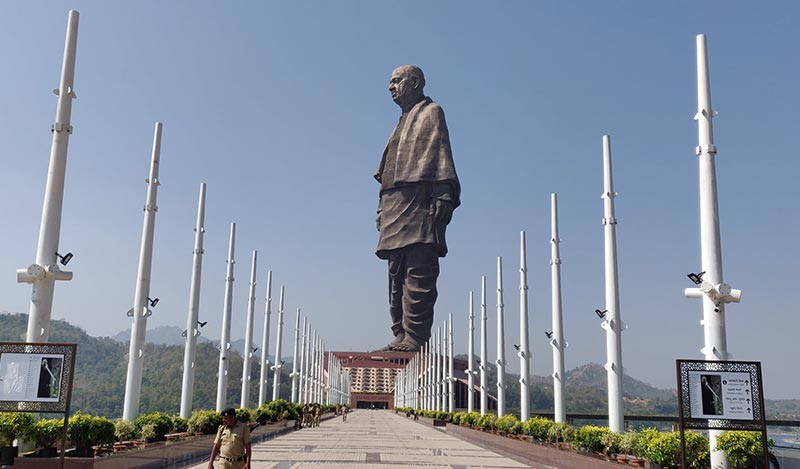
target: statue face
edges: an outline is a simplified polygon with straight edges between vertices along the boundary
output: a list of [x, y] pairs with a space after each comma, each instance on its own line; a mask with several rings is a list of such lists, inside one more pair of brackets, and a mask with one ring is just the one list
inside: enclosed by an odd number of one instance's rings
[[406, 67], [401, 67], [394, 70], [390, 80], [389, 90], [393, 100], [402, 108], [411, 103], [416, 103], [421, 95], [422, 91], [416, 78], [411, 75]]

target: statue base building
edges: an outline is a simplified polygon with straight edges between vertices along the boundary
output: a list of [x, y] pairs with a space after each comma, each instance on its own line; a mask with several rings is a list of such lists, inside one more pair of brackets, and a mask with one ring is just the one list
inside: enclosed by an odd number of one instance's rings
[[[396, 352], [392, 351], [366, 352], [334, 351], [333, 355], [341, 362], [343, 369], [351, 375], [350, 404], [352, 408], [367, 409], [394, 409], [394, 385], [396, 376], [403, 370], [411, 359], [418, 354], [411, 352]], [[466, 411], [468, 399], [467, 360], [454, 359], [454, 376], [456, 380], [454, 388], [455, 398], [455, 410], [460, 411]], [[489, 395], [489, 408], [496, 408], [496, 397]], [[480, 391], [479, 387], [475, 385], [474, 390], [475, 402], [478, 402]]]

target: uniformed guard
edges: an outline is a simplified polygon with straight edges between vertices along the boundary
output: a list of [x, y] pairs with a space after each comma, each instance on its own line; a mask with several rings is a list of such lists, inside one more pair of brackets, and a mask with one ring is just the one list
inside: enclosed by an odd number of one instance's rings
[[248, 425], [237, 420], [235, 409], [231, 408], [221, 412], [223, 423], [219, 428], [214, 442], [208, 468], [213, 469], [216, 456], [219, 455], [219, 469], [250, 469], [252, 456], [250, 432]]

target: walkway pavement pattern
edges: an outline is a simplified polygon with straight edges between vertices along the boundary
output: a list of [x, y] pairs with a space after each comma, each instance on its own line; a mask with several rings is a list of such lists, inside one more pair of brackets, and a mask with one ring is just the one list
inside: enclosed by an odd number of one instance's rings
[[[349, 414], [347, 423], [338, 418], [324, 421], [320, 427], [303, 429], [254, 446], [251, 469], [300, 469], [319, 468], [364, 469], [398, 469], [418, 467], [464, 469], [471, 468], [524, 468], [533, 466], [521, 463], [469, 443], [430, 426], [387, 411], [359, 410]], [[207, 461], [192, 468], [203, 469], [209, 467]], [[544, 469], [552, 466], [541, 465], [535, 469]]]

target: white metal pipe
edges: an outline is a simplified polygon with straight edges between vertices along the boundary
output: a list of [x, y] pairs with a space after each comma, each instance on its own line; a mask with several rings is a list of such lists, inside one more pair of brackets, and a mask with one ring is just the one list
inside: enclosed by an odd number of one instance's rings
[[[698, 111], [695, 118], [698, 122], [698, 145], [696, 152], [698, 156], [699, 177], [701, 259], [701, 270], [705, 272], [701, 289], [704, 293], [703, 304], [704, 346], [702, 352], [706, 360], [724, 361], [732, 357], [727, 348], [725, 317], [725, 304], [729, 302], [738, 302], [742, 292], [736, 290], [736, 294], [732, 297], [730, 287], [724, 284], [719, 219], [719, 214], [715, 162], [717, 150], [714, 144], [712, 120], [716, 113], [712, 109], [706, 38], [704, 34], [696, 36], [697, 69]], [[711, 455], [711, 467], [727, 469], [731, 464], [724, 452], [715, 450], [717, 437], [722, 433], [718, 430], [709, 430], [709, 440]]]
[[291, 376], [292, 380], [291, 387], [291, 403], [298, 403], [297, 395], [298, 397], [298, 350], [300, 338], [300, 308], [298, 308], [296, 318], [293, 352], [293, 359]]
[[262, 340], [261, 346], [260, 369], [259, 396], [259, 406], [265, 404], [267, 397], [267, 392], [269, 368], [268, 352], [269, 348], [270, 321], [271, 311], [271, 299], [272, 273], [270, 269], [267, 274], [267, 282], [266, 301]]
[[303, 382], [303, 386], [301, 387], [302, 403], [309, 403], [309, 395], [308, 391], [310, 383], [310, 377], [309, 372], [311, 360], [312, 340], [312, 333], [309, 320], [306, 326], [304, 351], [305, 353], [305, 362], [302, 367]]
[[452, 311], [448, 318], [448, 377], [447, 381], [448, 385], [448, 412], [452, 413], [455, 412], [454, 375], [453, 337], [453, 322]]
[[440, 328], [437, 327], [437, 331], [434, 335], [433, 348], [433, 378], [432, 380], [433, 410], [439, 411], [439, 370], [440, 362], [439, 358], [440, 342]]
[[445, 384], [445, 378], [446, 374], [445, 369], [446, 359], [445, 355], [446, 345], [446, 325], [444, 322], [439, 334], [440, 338], [439, 345], [439, 350], [438, 357], [440, 366], [439, 367], [439, 374], [437, 383], [438, 397], [438, 410], [441, 412], [445, 411], [445, 401], [446, 397]]
[[428, 344], [431, 340], [427, 340], [423, 345], [421, 349], [420, 378], [420, 408], [427, 411], [427, 375], [428, 353]]
[[318, 343], [316, 367], [316, 376], [314, 392], [315, 398], [313, 402], [322, 403], [321, 392], [322, 385], [324, 377], [323, 376], [323, 363], [324, 345], [320, 334], [318, 337]]
[[561, 294], [560, 251], [560, 241], [558, 227], [557, 193], [551, 193], [551, 257], [550, 261], [551, 269], [551, 295], [552, 329], [548, 338], [553, 349], [553, 375], [554, 403], [554, 419], [556, 423], [566, 422], [565, 399], [564, 393], [565, 383], [565, 363], [564, 356], [566, 345], [564, 337]]
[[218, 380], [216, 410], [219, 412], [227, 408], [228, 362], [230, 343], [231, 316], [233, 297], [234, 271], [235, 262], [234, 258], [235, 246], [235, 239], [236, 223], [231, 223], [225, 288], [224, 297], [223, 317], [220, 344], [220, 356], [218, 370]]
[[441, 332], [441, 338], [440, 359], [441, 363], [440, 370], [440, 411], [446, 411], [447, 393], [447, 385], [446, 381], [447, 377], [447, 358], [446, 354], [447, 346], [447, 324], [445, 320]]
[[316, 396], [316, 387], [317, 371], [318, 353], [319, 339], [317, 331], [314, 331], [311, 352], [311, 359], [309, 371], [309, 387], [308, 392], [309, 398], [309, 402], [315, 402]]
[[607, 355], [606, 367], [608, 379], [608, 396], [609, 430], [618, 433], [624, 433], [624, 428], [622, 343], [622, 330], [624, 326], [620, 318], [616, 236], [616, 227], [617, 221], [615, 217], [614, 204], [615, 193], [613, 187], [611, 156], [610, 137], [606, 134], [603, 138], [604, 181], [604, 191], [602, 195], [604, 202], [604, 212], [605, 280], [606, 317], [603, 326], [606, 331]]
[[487, 353], [487, 322], [486, 285], [486, 277], [482, 275], [481, 282], [481, 327], [480, 364], [479, 368], [480, 374], [480, 411], [481, 415], [486, 415], [488, 407], [488, 396]]
[[280, 292], [278, 318], [276, 339], [275, 360], [273, 380], [273, 394], [272, 399], [273, 401], [279, 399], [279, 393], [281, 377], [281, 369], [283, 365], [281, 352], [282, 346], [282, 338], [284, 318], [284, 286], [281, 286]]
[[520, 369], [520, 419], [523, 423], [528, 420], [530, 415], [529, 405], [530, 399], [529, 391], [530, 375], [530, 363], [528, 313], [528, 296], [527, 273], [525, 232], [521, 230], [520, 235], [520, 329], [520, 343], [519, 347]]
[[497, 343], [497, 358], [496, 362], [497, 372], [497, 417], [502, 417], [505, 413], [505, 367], [506, 363], [505, 358], [505, 341], [504, 337], [503, 296], [502, 269], [502, 258], [498, 256], [497, 263]]
[[304, 317], [303, 319], [301, 343], [300, 348], [300, 358], [299, 367], [297, 371], [298, 381], [298, 388], [297, 403], [305, 403], [304, 398], [304, 387], [306, 380], [304, 372], [304, 368], [306, 360], [306, 353], [308, 329], [308, 318]]
[[256, 291], [257, 250], [253, 250], [252, 257], [251, 273], [249, 287], [247, 314], [246, 320], [245, 341], [243, 355], [242, 387], [241, 392], [241, 408], [250, 408], [250, 402], [251, 367], [253, 354], [253, 330], [255, 309]]
[[200, 334], [199, 325], [199, 311], [202, 265], [204, 230], [204, 222], [206, 187], [206, 183], [202, 182], [200, 186], [200, 191], [195, 232], [192, 273], [190, 288], [189, 308], [185, 336], [185, 346], [183, 374], [180, 413], [181, 417], [187, 419], [191, 416], [193, 395], [197, 338]]
[[469, 308], [468, 343], [468, 355], [467, 376], [468, 382], [467, 405], [467, 412], [471, 414], [474, 410], [474, 382], [476, 371], [474, 367], [474, 307], [473, 292], [469, 291]]
[[309, 349], [310, 359], [308, 365], [308, 371], [307, 398], [309, 403], [314, 403], [314, 395], [315, 375], [317, 356], [316, 352], [318, 344], [317, 331], [313, 329], [312, 334], [312, 338]]
[[24, 269], [17, 270], [17, 282], [33, 284], [26, 336], [26, 342], [48, 342], [55, 281], [67, 281], [72, 279], [72, 272], [60, 271], [58, 263], [57, 254], [59, 246], [67, 156], [69, 138], [72, 133], [71, 118], [72, 100], [77, 98], [73, 90], [79, 16], [77, 10], [70, 10], [68, 14], [68, 23], [59, 86], [54, 92], [58, 97], [57, 101], [56, 120], [51, 129], [52, 135], [51, 149], [35, 263]]
[[139, 410], [147, 318], [151, 315], [150, 305], [149, 301], [155, 221], [157, 210], [157, 189], [160, 184], [158, 177], [160, 157], [160, 150], [163, 124], [157, 121], [155, 128], [149, 176], [146, 180], [148, 186], [145, 207], [140, 255], [132, 314], [131, 340], [129, 346], [129, 357], [126, 380], [126, 391], [123, 410], [123, 418], [131, 422], [138, 416]]
[[439, 372], [437, 376], [437, 410], [441, 412], [445, 410], [444, 405], [444, 398], [445, 398], [443, 390], [444, 389], [445, 373], [444, 364], [445, 366], [444, 353], [446, 345], [446, 337], [445, 335], [446, 325], [444, 325], [439, 331], [437, 358], [439, 365]]
[[425, 392], [424, 407], [425, 410], [431, 410], [431, 386], [432, 368], [433, 364], [432, 359], [432, 346], [434, 338], [432, 335], [425, 344], [425, 353], [426, 357], [425, 364], [425, 377], [424, 394]]

